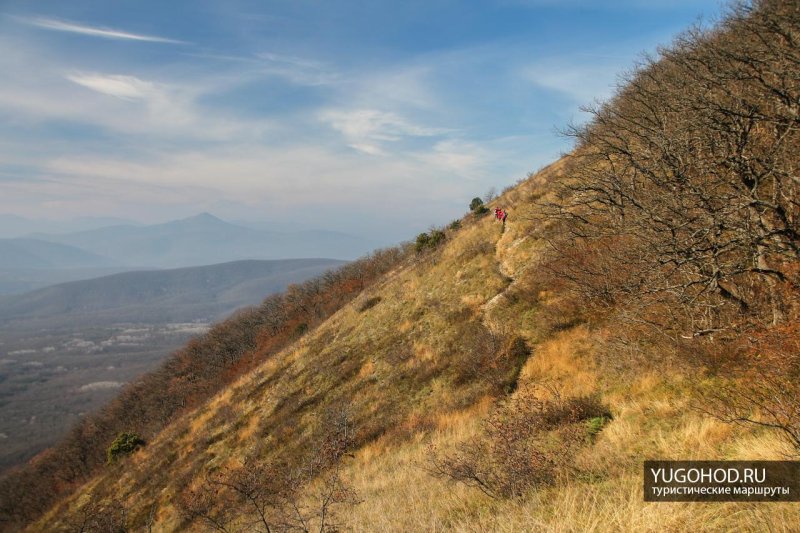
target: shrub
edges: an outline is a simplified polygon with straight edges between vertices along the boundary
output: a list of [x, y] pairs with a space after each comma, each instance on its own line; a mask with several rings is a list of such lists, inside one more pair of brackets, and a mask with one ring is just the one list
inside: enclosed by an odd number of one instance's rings
[[304, 322], [299, 324], [298, 324], [294, 330], [293, 336], [294, 338], [298, 338], [306, 334], [308, 330], [308, 324]]
[[422, 251], [429, 246], [430, 236], [424, 232], [419, 234], [416, 238], [415, 243], [415, 249], [418, 253]]
[[461, 221], [457, 219], [458, 220], [453, 220], [449, 225], [449, 229], [453, 230], [457, 230], [461, 228]]
[[108, 464], [112, 463], [121, 456], [130, 454], [140, 447], [144, 445], [145, 441], [135, 433], [122, 432], [118, 435], [107, 451]]
[[800, 327], [796, 316], [792, 316], [792, 323], [763, 332], [753, 334], [743, 362], [737, 362], [737, 375], [730, 376], [715, 384], [713, 388], [701, 387], [693, 407], [698, 410], [726, 423], [767, 428], [776, 432], [788, 447], [787, 456], [800, 457]]
[[430, 247], [435, 248], [445, 240], [446, 236], [443, 231], [434, 229], [430, 233]]
[[428, 233], [422, 233], [417, 236], [415, 243], [415, 249], [418, 254], [428, 249], [433, 249], [437, 247], [445, 240], [446, 236], [443, 231], [437, 229], [433, 229]]
[[375, 296], [367, 299], [358, 307], [358, 312], [364, 312], [370, 309], [379, 303], [383, 299], [379, 296]]
[[89, 502], [84, 505], [71, 517], [67, 519], [66, 530], [71, 531], [78, 531], [88, 533], [125, 533], [131, 530], [128, 526], [127, 510], [119, 500], [114, 499], [108, 503], [94, 500]]
[[202, 522], [211, 529], [221, 531], [242, 530], [235, 527], [244, 519], [248, 531], [315, 531], [326, 532], [341, 531], [336, 519], [341, 512], [345, 512], [360, 502], [358, 495], [342, 476], [342, 462], [353, 454], [355, 433], [352, 427], [347, 406], [325, 412], [323, 425], [319, 431], [314, 443], [301, 458], [295, 458], [293, 462], [251, 460], [236, 467], [223, 468], [208, 473], [203, 484], [193, 489], [187, 487], [178, 497], [178, 510], [188, 522]]
[[608, 409], [594, 396], [584, 396], [562, 400], [557, 390], [551, 390], [552, 399], [545, 400], [539, 399], [537, 387], [519, 393], [501, 404], [484, 424], [483, 431], [474, 439], [458, 447], [454, 453], [442, 456], [432, 449], [430, 473], [437, 477], [443, 477], [477, 488], [493, 498], [507, 498], [520, 496], [532, 489], [553, 483], [560, 472], [568, 470], [579, 447], [586, 443], [586, 435], [590, 425], [595, 428], [595, 434], [611, 416]]
[[469, 205], [470, 209], [475, 216], [482, 216], [488, 212], [488, 208], [484, 204], [483, 199], [476, 197], [472, 199]]

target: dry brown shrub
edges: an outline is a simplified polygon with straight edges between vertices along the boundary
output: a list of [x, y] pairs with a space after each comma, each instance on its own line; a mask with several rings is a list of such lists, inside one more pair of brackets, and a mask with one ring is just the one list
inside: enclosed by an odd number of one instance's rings
[[[483, 431], [476, 438], [461, 445], [452, 453], [443, 453], [431, 448], [429, 470], [434, 476], [442, 477], [474, 487], [494, 498], [518, 497], [537, 487], [554, 483], [560, 474], [566, 473], [577, 450], [587, 442], [588, 431], [583, 422], [596, 418], [611, 418], [610, 411], [594, 395], [562, 399], [557, 390], [550, 388], [530, 387], [501, 403], [484, 423]], [[552, 397], [543, 400], [545, 391]]]
[[796, 322], [755, 334], [750, 341], [751, 345], [747, 347], [744, 362], [739, 362], [731, 377], [725, 377], [717, 381], [711, 389], [702, 389], [695, 403], [695, 408], [717, 419], [738, 425], [763, 427], [777, 431], [784, 439], [788, 447], [787, 455], [800, 456], [800, 324]]

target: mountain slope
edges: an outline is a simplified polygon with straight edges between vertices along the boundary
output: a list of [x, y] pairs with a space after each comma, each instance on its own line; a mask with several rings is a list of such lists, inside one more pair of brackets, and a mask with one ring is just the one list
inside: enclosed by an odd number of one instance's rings
[[[714, 30], [689, 32], [635, 72], [612, 100], [594, 110], [594, 121], [572, 131], [579, 141], [573, 153], [502, 194], [487, 207], [509, 210], [507, 225], [476, 212], [416, 240], [415, 253], [396, 254], [366, 283], [358, 284], [358, 271], [295, 289], [191, 345], [160, 374], [173, 391], [206, 389], [164, 425], [130, 416], [100, 416], [79, 427], [73, 440], [33, 463], [34, 473], [45, 476], [58, 460], [85, 471], [64, 476], [76, 490], [29, 527], [29, 531], [114, 527], [176, 531], [333, 530], [372, 531], [792, 531], [800, 521], [797, 504], [772, 502], [646, 503], [642, 485], [643, 462], [648, 459], [775, 460], [800, 454], [800, 329], [800, 183], [797, 179], [800, 11], [794, 3], [767, 0], [737, 7]], [[110, 410], [162, 401], [155, 390], [152, 399], [132, 388]], [[231, 381], [205, 381], [225, 370]]]
[[[740, 513], [741, 504], [699, 507], [645, 504], [641, 495], [641, 461], [653, 457], [780, 458], [781, 439], [760, 429], [734, 432], [730, 426], [689, 408], [689, 390], [681, 364], [620, 358], [610, 330], [589, 327], [559, 293], [542, 286], [545, 242], [532, 236], [538, 207], [530, 201], [548, 197], [570, 161], [565, 159], [495, 201], [512, 213], [505, 228], [489, 218], [463, 220], [461, 229], [449, 231], [443, 248], [412, 258], [290, 347], [266, 358], [261, 366], [172, 424], [129, 459], [111, 466], [30, 530], [45, 531], [90, 511], [89, 502], [122, 501], [135, 528], [153, 522], [160, 531], [206, 531], [206, 515], [235, 530], [246, 530], [252, 511], [245, 500], [198, 500], [205, 490], [220, 490], [209, 483], [244, 465], [300, 461], [322, 441], [327, 421], [344, 413], [353, 432], [352, 456], [344, 459], [338, 473], [363, 503], [338, 512], [336, 523], [343, 529], [361, 531], [548, 529], [647, 529], [654, 523], [669, 529], [701, 528], [795, 523], [800, 517], [797, 507], [763, 504], [756, 520]], [[437, 476], [432, 461], [462, 451], [487, 431], [485, 422], [509, 390], [511, 403], [538, 394], [541, 399], [599, 397], [611, 410], [600, 431], [581, 439], [569, 457], [571, 482], [543, 486], [521, 499], [490, 498], [478, 490]], [[307, 509], [314, 505], [314, 484], [301, 500]], [[258, 358], [270, 341], [267, 332], [252, 354]], [[522, 341], [532, 351], [511, 349]], [[581, 422], [574, 427], [582, 436], [586, 426]]]
[[125, 265], [164, 268], [173, 268], [218, 263], [235, 260], [331, 257], [342, 259], [353, 259], [372, 248], [371, 244], [353, 236], [336, 232], [312, 231], [285, 233], [259, 231], [225, 222], [207, 213], [188, 218], [161, 224], [145, 226], [121, 225], [62, 235], [36, 234], [37, 238], [53, 242], [79, 247], [116, 260]]
[[133, 222], [122, 219], [110, 217], [80, 217], [67, 220], [32, 219], [9, 214], [0, 214], [0, 238], [16, 238], [28, 236], [34, 233], [62, 233], [88, 230], [111, 225], [128, 224]]
[[35, 268], [13, 268], [0, 270], [0, 296], [7, 295], [21, 294], [57, 284], [90, 279], [130, 271], [129, 267], [117, 266], [113, 267], [93, 268]]
[[270, 261], [241, 261], [208, 266], [156, 271], [134, 271], [99, 278], [56, 285], [25, 294], [0, 297], [0, 327], [6, 327], [10, 324], [34, 320], [40, 325], [46, 321], [51, 327], [83, 321], [98, 324], [130, 322], [155, 323], [174, 321], [185, 322], [199, 319], [214, 320], [239, 307], [257, 304], [263, 296], [282, 289], [290, 283], [311, 278], [342, 262], [326, 259], [290, 259]]
[[48, 242], [44, 240], [23, 238], [0, 239], [0, 269], [66, 269], [111, 267], [115, 265], [114, 261], [71, 245]]

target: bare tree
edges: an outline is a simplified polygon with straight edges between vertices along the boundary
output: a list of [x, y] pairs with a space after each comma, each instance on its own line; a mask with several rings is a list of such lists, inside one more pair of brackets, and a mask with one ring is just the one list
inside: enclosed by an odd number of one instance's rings
[[[790, 265], [800, 260], [800, 194], [796, 150], [800, 142], [800, 66], [796, 36], [800, 26], [799, 10], [790, 2], [762, 1], [736, 7], [716, 30], [690, 30], [656, 58], [647, 58], [625, 80], [617, 95], [606, 104], [587, 108], [594, 118], [589, 124], [568, 130], [578, 143], [568, 179], [562, 182], [556, 199], [542, 204], [545, 216], [561, 222], [562, 236], [550, 239], [556, 257], [567, 257], [577, 246], [602, 252], [577, 265], [564, 266], [564, 274], [593, 297], [613, 303], [641, 302], [638, 318], [680, 338], [711, 335], [755, 321], [774, 325], [786, 320], [786, 303], [774, 289], [790, 277]], [[614, 264], [622, 266], [617, 272], [609, 272]], [[678, 310], [670, 316], [664, 309]]]

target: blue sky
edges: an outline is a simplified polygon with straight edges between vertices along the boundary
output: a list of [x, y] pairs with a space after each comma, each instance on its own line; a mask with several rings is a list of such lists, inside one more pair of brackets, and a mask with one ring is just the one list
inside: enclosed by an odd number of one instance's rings
[[3, 1], [0, 12], [0, 211], [34, 218], [119, 217], [154, 223], [209, 211], [227, 220], [261, 222], [279, 228], [326, 228], [365, 235], [386, 244], [413, 236], [416, 232], [462, 215], [471, 197], [505, 187], [551, 161], [571, 145], [555, 131], [584, 118], [579, 106], [611, 95], [618, 75], [701, 17], [710, 21], [722, 10], [720, 2], [696, 0], [632, 0], [596, 2], [578, 0], [418, 1], [317, 0], [135, 1]]

